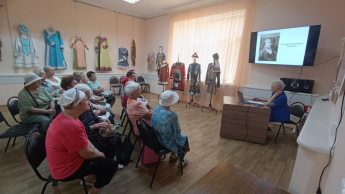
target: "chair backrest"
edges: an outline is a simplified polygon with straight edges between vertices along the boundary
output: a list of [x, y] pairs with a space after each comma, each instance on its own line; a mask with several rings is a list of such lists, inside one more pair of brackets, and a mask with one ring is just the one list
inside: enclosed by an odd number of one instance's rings
[[126, 109], [127, 108], [124, 108], [126, 117], [127, 117], [127, 120], [129, 124], [130, 128], [130, 134], [132, 132], [135, 137], [140, 137], [136, 135], [135, 135], [133, 131], [133, 125], [128, 115], [128, 113]]
[[[47, 181], [48, 179], [43, 177], [39, 172], [37, 168], [38, 168], [45, 159], [46, 157], [45, 138], [45, 134], [38, 130], [34, 130], [30, 132], [26, 138], [25, 145], [25, 151], [26, 157], [30, 164], [32, 168], [38, 177], [38, 178], [42, 180]], [[31, 137], [34, 132], [38, 132], [41, 133], [32, 137]]]
[[303, 117], [304, 115], [304, 104], [300, 102], [296, 102], [290, 105], [290, 114], [295, 116], [299, 118], [298, 122], [295, 123], [299, 123]]
[[126, 76], [121, 76], [119, 81], [121, 84], [122, 79], [126, 78], [124, 77]]
[[22, 122], [17, 120], [15, 116], [18, 115], [20, 111], [18, 102], [18, 98], [19, 97], [13, 96], [8, 99], [7, 104], [8, 109], [12, 116], [14, 120], [18, 123], [22, 123]]
[[116, 84], [120, 83], [119, 79], [115, 76], [112, 76], [110, 79], [110, 84]]
[[159, 154], [159, 149], [163, 148], [167, 149], [159, 142], [156, 131], [148, 124], [141, 118], [142, 119], [137, 120], [136, 122], [139, 132], [144, 144], [145, 145], [151, 149], [155, 151], [156, 154]]
[[143, 77], [142, 76], [138, 76], [136, 81], [138, 82], [136, 83], [145, 83], [145, 81]]
[[3, 115], [1, 111], [0, 113], [0, 123], [4, 121], [5, 122], [7, 126], [11, 127]]

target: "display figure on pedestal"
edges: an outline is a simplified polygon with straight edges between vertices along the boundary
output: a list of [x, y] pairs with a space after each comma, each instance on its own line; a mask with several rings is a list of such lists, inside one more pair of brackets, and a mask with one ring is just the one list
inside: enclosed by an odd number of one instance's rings
[[179, 62], [174, 63], [171, 68], [170, 79], [172, 79], [172, 81], [171, 90], [184, 91], [185, 81], [185, 64], [181, 62], [177, 61]]
[[200, 95], [200, 86], [199, 86], [201, 70], [201, 65], [197, 63], [196, 64], [196, 59], [199, 58], [196, 52], [192, 55], [193, 61], [193, 63], [189, 65], [187, 76], [187, 82], [189, 81], [189, 77], [191, 79], [191, 83], [189, 93], [192, 95]]
[[[209, 93], [211, 94], [210, 101], [208, 108], [212, 109], [210, 110], [215, 110], [217, 114], [217, 110], [213, 109], [212, 104], [212, 95], [216, 95], [217, 93], [217, 88], [221, 87], [220, 86], [220, 72], [219, 57], [218, 53], [214, 53], [216, 54], [213, 54], [213, 63], [209, 63], [207, 70], [206, 76], [205, 83], [207, 86], [207, 93]], [[202, 111], [204, 107], [200, 110]]]
[[167, 81], [169, 78], [169, 70], [168, 63], [165, 61], [163, 61], [158, 72], [159, 81], [158, 84], [165, 85], [169, 84], [168, 83]]
[[213, 63], [209, 63], [207, 70], [205, 83], [207, 86], [207, 93], [209, 93], [213, 95], [216, 95], [217, 93], [217, 88], [221, 87], [220, 86], [220, 72], [219, 57], [218, 53], [214, 53], [213, 56], [214, 61]]
[[163, 62], [164, 60], [165, 62], [165, 54], [163, 52], [163, 46], [159, 46], [159, 52], [157, 53], [156, 60], [156, 66], [158, 74], [159, 74], [160, 69]]
[[44, 30], [44, 36], [46, 45], [45, 46], [45, 65], [51, 67], [56, 70], [67, 69], [67, 64], [66, 64], [63, 52], [64, 47], [62, 38], [61, 37], [60, 32], [53, 29], [55, 28], [51, 27], [50, 27], [46, 30]]
[[30, 33], [27, 28], [27, 27], [23, 25], [19, 25], [18, 27], [22, 34], [22, 35], [16, 38], [16, 43], [14, 53], [15, 58], [15, 62], [14, 66], [17, 68], [23, 68], [21, 67], [28, 68], [37, 67], [38, 65], [37, 58], [38, 60], [38, 54], [34, 40], [30, 37], [28, 36]]

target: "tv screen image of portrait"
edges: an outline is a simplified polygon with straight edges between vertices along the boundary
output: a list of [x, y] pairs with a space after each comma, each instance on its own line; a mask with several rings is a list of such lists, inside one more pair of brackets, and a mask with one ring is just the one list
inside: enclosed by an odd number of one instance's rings
[[251, 37], [249, 60], [249, 63], [266, 64], [278, 65], [307, 66], [313, 66], [315, 58], [319, 36], [321, 27], [319, 24], [315, 26], [310, 26], [290, 28], [273, 30], [256, 32], [252, 32]]

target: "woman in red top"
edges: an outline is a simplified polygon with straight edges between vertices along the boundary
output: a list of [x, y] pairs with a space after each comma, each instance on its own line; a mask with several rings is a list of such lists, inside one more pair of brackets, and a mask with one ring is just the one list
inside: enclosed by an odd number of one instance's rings
[[[98, 193], [99, 190], [110, 182], [117, 169], [117, 162], [109, 159], [105, 159], [104, 154], [96, 149], [93, 144], [89, 141], [85, 132], [84, 125], [79, 121], [78, 116], [89, 109], [89, 102], [82, 91], [73, 88], [66, 91], [62, 94], [59, 104], [64, 107], [64, 111], [55, 118], [49, 127], [46, 138], [46, 150], [48, 163], [52, 177], [57, 180], [65, 180], [76, 179], [93, 174], [96, 176], [93, 187], [89, 191], [90, 194]], [[89, 176], [85, 178], [87, 182], [92, 182]]]

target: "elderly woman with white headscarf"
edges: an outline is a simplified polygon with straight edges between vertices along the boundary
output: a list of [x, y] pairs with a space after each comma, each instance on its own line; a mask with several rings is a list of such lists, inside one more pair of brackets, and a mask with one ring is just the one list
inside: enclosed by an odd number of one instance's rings
[[49, 92], [47, 92], [44, 88], [40, 88], [40, 84], [42, 78], [34, 73], [29, 73], [24, 76], [25, 80], [24, 87], [18, 94], [19, 111], [19, 115], [21, 120], [24, 124], [29, 123], [33, 123], [35, 122], [40, 123], [40, 130], [45, 131], [48, 129], [50, 122], [50, 117], [56, 114], [55, 106], [54, 101], [52, 97]]
[[[283, 90], [284, 90], [284, 83], [280, 80], [272, 82], [271, 87], [271, 93], [272, 91], [271, 97], [267, 100], [262, 99], [258, 98], [254, 98], [254, 100], [258, 101], [262, 101], [266, 103], [265, 104], [271, 108], [271, 113], [270, 117], [269, 122], [282, 122], [289, 121], [290, 119], [290, 114], [289, 107], [287, 103], [287, 97]], [[272, 129], [268, 128], [269, 132]]]
[[[176, 113], [169, 108], [176, 103], [179, 99], [179, 95], [175, 92], [168, 90], [161, 94], [161, 99], [158, 106], [155, 109], [152, 116], [152, 125], [156, 132], [159, 140], [162, 145], [172, 151], [169, 160], [175, 160], [179, 158], [179, 157], [184, 158], [186, 152], [190, 151], [189, 146], [188, 140], [187, 136], [181, 133], [181, 128], [179, 124], [178, 117]], [[182, 165], [188, 164], [188, 160], [184, 159], [182, 163]]]
[[[55, 118], [51, 124], [47, 133], [46, 140], [46, 149], [48, 164], [52, 177], [57, 180], [65, 180], [78, 179], [85, 176], [85, 182], [94, 183], [93, 187], [90, 189], [89, 194], [98, 193], [101, 188], [108, 184], [109, 184], [117, 169], [117, 162], [109, 159], [106, 159], [104, 153], [100, 152], [88, 139], [83, 125], [78, 118], [82, 113], [89, 110], [89, 102], [82, 91], [73, 88], [64, 92], [59, 100], [59, 104], [64, 107], [64, 111]], [[91, 176], [86, 175], [95, 175], [95, 179]]]
[[[104, 153], [106, 158], [113, 159], [120, 148], [122, 143], [120, 134], [116, 132], [114, 133], [110, 136], [104, 137], [100, 134], [100, 130], [108, 127], [111, 122], [107, 119], [101, 119], [96, 115], [94, 114], [93, 109], [91, 104], [89, 109], [90, 110], [88, 110], [81, 114], [79, 116], [80, 121], [82, 122], [85, 128], [85, 130], [89, 140], [95, 145], [95, 147]], [[75, 88], [82, 91], [86, 94], [86, 99], [90, 100], [91, 93], [91, 89], [85, 84], [76, 84]], [[118, 167], [119, 169], [123, 169], [123, 165], [119, 163]]]
[[151, 116], [153, 112], [153, 111], [148, 109], [145, 104], [144, 104], [140, 101], [136, 100], [141, 96], [141, 88], [139, 84], [133, 81], [128, 81], [126, 84], [125, 89], [125, 93], [128, 97], [127, 104], [127, 113], [131, 123], [133, 127], [133, 131], [136, 136], [140, 136], [138, 129], [136, 125], [136, 120], [138, 120], [143, 117], [144, 121], [150, 125], [151, 125]]

